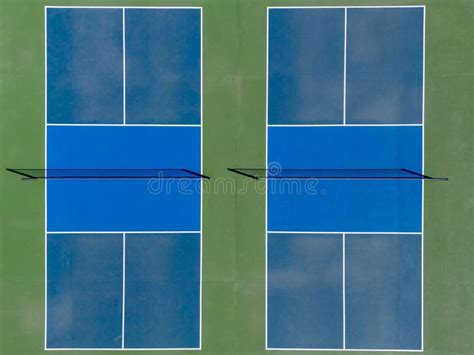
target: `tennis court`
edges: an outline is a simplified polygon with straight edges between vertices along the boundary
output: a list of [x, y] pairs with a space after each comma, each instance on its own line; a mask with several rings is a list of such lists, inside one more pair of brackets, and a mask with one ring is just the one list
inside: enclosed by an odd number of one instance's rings
[[46, 241], [46, 349], [105, 349], [200, 348], [201, 320], [201, 196], [200, 189], [202, 165], [201, 120], [201, 8], [73, 8], [47, 7], [45, 11], [47, 65], [46, 157], [45, 188], [47, 234]]
[[[422, 350], [423, 179], [423, 167], [424, 7], [359, 8], [272, 8], [268, 9], [267, 149], [267, 347], [271, 349], [340, 349], [383, 350]], [[293, 191], [288, 184], [297, 176], [301, 189]], [[311, 191], [304, 184], [311, 178], [319, 180]]]

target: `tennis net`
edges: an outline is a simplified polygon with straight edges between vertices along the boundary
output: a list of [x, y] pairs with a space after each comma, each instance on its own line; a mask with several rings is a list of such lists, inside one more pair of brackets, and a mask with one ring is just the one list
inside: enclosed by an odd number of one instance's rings
[[35, 179], [122, 179], [205, 179], [209, 179], [209, 177], [189, 169], [102, 169], [19, 169], [7, 168], [6, 170], [21, 176], [26, 180]]
[[268, 169], [260, 168], [228, 168], [228, 170], [241, 175], [258, 180], [259, 179], [299, 179], [356, 180], [442, 180], [446, 182], [447, 178], [437, 178], [428, 176], [415, 171], [403, 168], [395, 169], [319, 169], [321, 168], [309, 169], [279, 168]]

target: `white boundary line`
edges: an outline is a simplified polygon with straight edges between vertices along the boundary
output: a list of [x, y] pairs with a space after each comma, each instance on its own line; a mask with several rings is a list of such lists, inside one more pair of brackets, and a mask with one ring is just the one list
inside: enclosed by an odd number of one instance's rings
[[343, 125], [346, 125], [346, 95], [347, 73], [347, 8], [344, 8], [344, 58], [343, 79]]
[[[422, 174], [425, 174], [425, 116], [425, 76], [426, 36], [426, 8], [427, 7], [423, 6], [423, 70], [422, 93]], [[421, 226], [422, 237], [421, 244], [421, 349], [424, 349], [424, 291], [424, 185], [425, 187], [424, 180], [421, 181], [422, 187]]]
[[125, 10], [123, 7], [122, 12], [122, 44], [122, 48], [123, 54], [122, 52], [123, 70], [123, 125], [127, 124], [126, 123], [126, 36], [125, 32], [126, 28], [125, 17]]
[[277, 127], [282, 128], [289, 127], [301, 128], [314, 127], [406, 127], [417, 126], [422, 127], [422, 124], [385, 124], [380, 124], [270, 124], [267, 126], [272, 128]]
[[[44, 237], [44, 297], [44, 349], [48, 348], [47, 347], [47, 297], [48, 292], [47, 283], [48, 272], [47, 267], [47, 233], [48, 229], [47, 224], [48, 215], [47, 210], [47, 185], [48, 183], [46, 179], [44, 182], [44, 208], [45, 210]], [[48, 116], [47, 101], [47, 9], [45, 6], [44, 13], [44, 91], [44, 103], [45, 107], [44, 118], [44, 164], [45, 170], [47, 167], [47, 122]]]
[[[265, 181], [265, 349], [268, 350], [268, 185], [269, 181]], [[269, 14], [270, 8], [267, 6], [266, 21], [266, 89], [265, 121], [265, 167], [268, 168], [268, 130], [269, 126], [268, 115], [268, 107], [269, 83], [268, 85], [269, 77], [269, 59], [268, 61], [269, 53]]]
[[340, 231], [336, 232], [332, 231], [327, 232], [325, 231], [268, 231], [268, 234], [339, 234], [362, 235], [378, 235], [376, 234], [385, 235], [420, 235], [423, 233], [421, 232], [378, 232], [374, 231], [366, 232], [362, 232]]
[[[267, 7], [266, 42], [266, 137], [265, 166], [268, 166], [268, 131], [270, 127], [369, 127], [374, 126], [378, 127], [417, 126], [422, 127], [422, 174], [424, 174], [424, 135], [425, 113], [425, 51], [426, 43], [426, 9], [425, 5], [409, 5], [405, 6], [280, 6]], [[265, 349], [277, 351], [332, 351], [397, 352], [423, 352], [424, 346], [424, 304], [423, 300], [424, 294], [424, 204], [424, 181], [422, 181], [422, 203], [421, 232], [320, 232], [298, 231], [268, 231], [268, 190], [266, 184], [265, 199]], [[423, 72], [422, 105], [422, 124], [346, 124], [346, 73], [347, 27], [347, 8], [364, 8], [368, 9], [377, 8], [423, 8]], [[344, 54], [344, 98], [343, 115], [344, 120], [343, 124], [308, 124], [300, 125], [284, 124], [268, 124], [268, 77], [269, 73], [268, 69], [269, 19], [269, 13], [270, 9], [311, 9], [313, 8], [320, 8], [324, 9], [335, 8], [345, 8], [345, 31]], [[421, 349], [348, 349], [345, 345], [345, 234], [375, 234], [398, 235], [417, 235], [421, 237], [421, 331]], [[343, 340], [343, 349], [311, 348], [268, 348], [268, 234], [342, 234], [343, 238]]]
[[199, 127], [200, 129], [201, 125], [199, 124], [129, 124], [131, 123], [126, 124], [122, 123], [118, 124], [99, 124], [89, 123], [85, 124], [79, 123], [79, 124], [47, 123], [47, 126], [85, 126], [85, 127], [89, 126], [105, 127], [103, 126], [112, 127], [125, 127], [123, 126], [130, 127], [155, 127], [153, 126], [160, 127], [177, 127], [181, 128], [188, 127]]
[[390, 8], [422, 8], [425, 6], [423, 5], [395, 5], [389, 6], [391, 5], [382, 6], [384, 5], [381, 5], [377, 6], [271, 6], [267, 8], [270, 9], [315, 9], [319, 8], [324, 9], [341, 9], [345, 8], [352, 9], [367, 9]]
[[116, 348], [45, 348], [46, 351], [186, 351], [191, 350], [195, 351], [202, 350], [198, 348], [122, 348], [118, 347]]
[[265, 350], [280, 351], [323, 351], [346, 352], [423, 352], [423, 350], [413, 349], [356, 349], [348, 348], [344, 349], [332, 348], [268, 348]]
[[[199, 295], [200, 299], [199, 304], [199, 344], [198, 346], [199, 350], [202, 349], [202, 310], [203, 296], [202, 298], [203, 290], [203, 179], [200, 179], [201, 194], [200, 195], [200, 291]], [[200, 11], [200, 117], [200, 174], [203, 175], [203, 33], [203, 10], [201, 6]]]
[[121, 344], [121, 348], [124, 349], [125, 345], [125, 300], [126, 294], [125, 290], [126, 284], [125, 274], [126, 270], [126, 235], [124, 232], [122, 235], [123, 240], [122, 261], [122, 317]]
[[49, 5], [44, 7], [46, 8], [61, 9], [139, 9], [137, 10], [144, 9], [177, 9], [175, 10], [184, 9], [202, 9], [202, 7], [184, 6], [172, 6], [168, 7], [164, 6], [54, 6]]
[[345, 260], [346, 256], [345, 251], [345, 233], [343, 233], [342, 236], [342, 293], [343, 295], [342, 300], [343, 306], [342, 304], [343, 314], [343, 348], [345, 351], [346, 347], [346, 296], [345, 284], [346, 286], [345, 277]]
[[[107, 126], [126, 127], [148, 127], [152, 126], [163, 127], [195, 127], [200, 128], [200, 153], [201, 159], [200, 163], [201, 175], [203, 171], [203, 132], [202, 128], [203, 116], [203, 7], [129, 7], [125, 6], [119, 7], [89, 6], [44, 6], [44, 23], [45, 27], [44, 42], [45, 68], [45, 116], [44, 121], [45, 143], [44, 150], [45, 168], [47, 168], [47, 130], [48, 126], [94, 126], [103, 127]], [[203, 280], [202, 261], [203, 251], [202, 232], [203, 226], [202, 221], [203, 199], [203, 195], [201, 190], [200, 205], [200, 230], [196, 231], [54, 231], [48, 232], [47, 223], [47, 181], [45, 181], [45, 229], [44, 233], [45, 245], [45, 296], [44, 350], [51, 351], [166, 351], [202, 350], [202, 286]], [[47, 108], [47, 9], [54, 8], [68, 9], [72, 8], [81, 9], [122, 9], [123, 51], [123, 124], [68, 124], [48, 123]], [[125, 52], [125, 9], [200, 9], [200, 57], [201, 65], [200, 69], [201, 111], [201, 117], [200, 124], [126, 124], [126, 75]], [[122, 308], [122, 341], [121, 348], [47, 348], [47, 240], [48, 234], [122, 234], [123, 240], [123, 255]], [[199, 341], [199, 347], [195, 348], [124, 348], [125, 324], [125, 280], [126, 234], [200, 234], [200, 296]]]
[[49, 234], [118, 234], [173, 234], [199, 234], [202, 232], [199, 230], [195, 231], [50, 231], [46, 233]]

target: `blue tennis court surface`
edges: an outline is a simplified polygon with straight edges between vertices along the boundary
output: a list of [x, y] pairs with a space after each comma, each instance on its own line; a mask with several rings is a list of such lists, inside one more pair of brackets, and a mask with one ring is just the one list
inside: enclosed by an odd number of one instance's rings
[[[364, 171], [409, 171], [423, 173], [423, 119], [424, 7], [268, 8], [268, 44], [267, 168], [271, 173], [267, 183], [267, 349], [397, 350], [422, 350], [422, 280], [423, 180], [381, 174], [372, 178], [357, 179], [357, 175], [364, 177]], [[319, 170], [319, 180], [301, 177], [305, 171]], [[354, 170], [355, 179], [344, 179], [340, 171]]]
[[[179, 231], [183, 230], [200, 231], [200, 203], [199, 180], [191, 181], [185, 186], [182, 180], [168, 181], [161, 186], [156, 180], [157, 189], [147, 180], [105, 180], [101, 181], [79, 180], [48, 181], [48, 230], [56, 232], [67, 231]], [[200, 127], [185, 127], [129, 126], [48, 126], [48, 167], [60, 169], [73, 167], [77, 169], [114, 169], [118, 167], [125, 169], [150, 169], [158, 167], [177, 169], [184, 167], [193, 171], [200, 171], [201, 160], [200, 147]], [[188, 193], [179, 193], [180, 189]]]
[[[201, 42], [201, 8], [73, 8], [47, 7], [46, 12], [47, 75], [46, 148], [46, 166], [50, 174], [46, 183], [46, 240], [47, 252], [46, 349], [199, 349], [201, 345], [201, 179], [195, 177], [202, 173], [201, 87], [202, 83]], [[152, 168], [157, 174], [168, 172], [164, 179], [126, 178], [134, 174], [148, 176]], [[84, 179], [84, 168], [95, 172], [100, 179]], [[117, 173], [121, 179], [103, 179], [104, 174]]]

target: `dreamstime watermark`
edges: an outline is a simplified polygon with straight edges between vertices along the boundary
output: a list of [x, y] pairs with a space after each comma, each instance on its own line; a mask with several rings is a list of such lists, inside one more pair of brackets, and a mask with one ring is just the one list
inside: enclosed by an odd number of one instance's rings
[[326, 190], [320, 183], [319, 179], [303, 176], [293, 176], [285, 172], [278, 163], [270, 163], [267, 169], [256, 169], [253, 173], [254, 179], [247, 177], [241, 179], [237, 174], [231, 177], [214, 177], [209, 179], [192, 176], [174, 177], [168, 177], [163, 174], [148, 180], [147, 185], [148, 192], [155, 195], [170, 194], [192, 195], [196, 193], [206, 195], [244, 195], [248, 193], [278, 195], [294, 196], [307, 195], [319, 195], [323, 196], [327, 194]]

